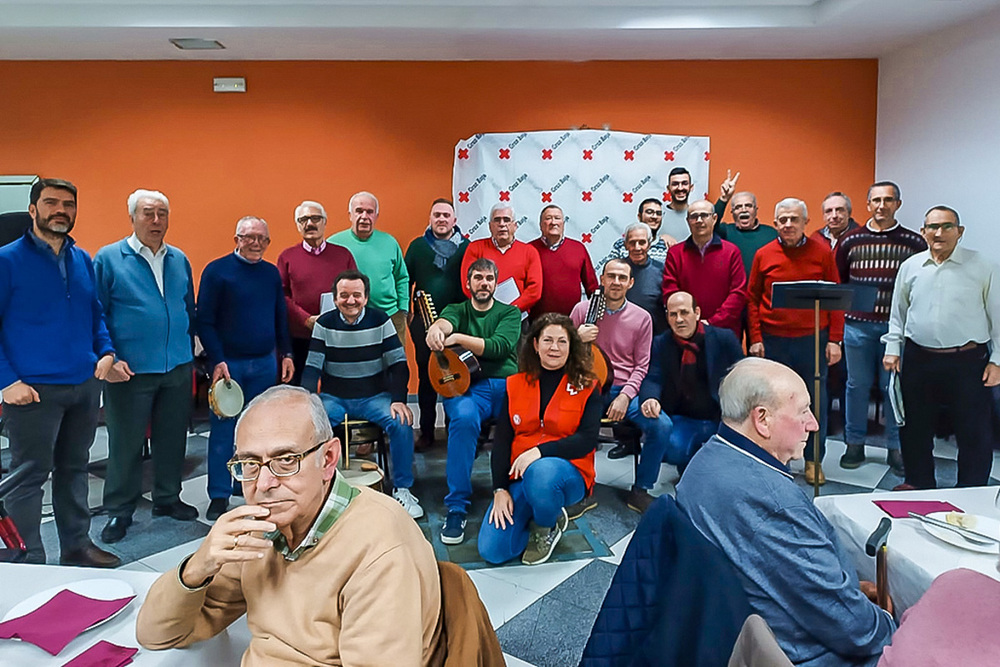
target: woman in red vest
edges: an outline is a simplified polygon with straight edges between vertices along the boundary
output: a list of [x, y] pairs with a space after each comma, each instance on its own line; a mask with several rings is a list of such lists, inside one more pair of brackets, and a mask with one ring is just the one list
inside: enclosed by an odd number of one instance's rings
[[589, 348], [582, 343], [570, 318], [561, 314], [547, 313], [534, 322], [519, 356], [520, 372], [507, 378], [506, 392], [496, 427], [491, 458], [494, 498], [479, 534], [478, 547], [483, 559], [496, 565], [521, 555], [524, 565], [541, 564], [549, 558], [569, 522], [564, 507], [580, 501], [594, 484], [594, 456], [602, 411], [601, 394], [591, 368]]

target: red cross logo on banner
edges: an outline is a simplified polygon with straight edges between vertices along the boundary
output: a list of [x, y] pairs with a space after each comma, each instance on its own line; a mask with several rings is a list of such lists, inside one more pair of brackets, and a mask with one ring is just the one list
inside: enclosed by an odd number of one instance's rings
[[625, 192], [627, 193], [623, 193], [623, 203], [632, 203], [633, 199], [633, 193], [629, 192]]
[[593, 201], [592, 200], [592, 192], [590, 191], [583, 191], [582, 194], [582, 201], [587, 202]]
[[552, 193], [550, 192], [542, 192], [541, 195], [541, 199], [542, 203], [551, 203], [552, 201]]
[[662, 201], [665, 203], [671, 202], [672, 198], [670, 194], [669, 191], [664, 191], [662, 194]]
[[469, 150], [466, 148], [462, 148], [458, 150], [458, 159], [468, 159], [469, 155]]
[[664, 156], [664, 160], [668, 162], [670, 162], [674, 161], [674, 152], [672, 151], [665, 151]]
[[581, 239], [582, 243], [591, 243], [592, 241], [592, 237], [591, 233], [584, 233], [581, 235]]
[[583, 159], [586, 160], [592, 160], [593, 158], [593, 150], [587, 149], [588, 150], [583, 150]]
[[552, 153], [553, 153], [552, 149], [543, 149], [542, 152], [542, 159], [545, 160], [551, 160], [552, 158]]
[[500, 191], [499, 194], [499, 201], [510, 201], [510, 192], [508, 191]]
[[707, 192], [705, 192], [703, 196], [703, 199], [708, 200], [709, 198], [709, 193]]
[[469, 202], [469, 192], [465, 191], [463, 191], [459, 193], [459, 202], [461, 203], [465, 203]]
[[627, 161], [634, 161], [634, 155], [635, 151], [633, 150], [625, 150], [624, 153], [624, 160]]
[[710, 153], [709, 151], [705, 151], [704, 154], [704, 159], [705, 161], [709, 161], [710, 159]]
[[503, 149], [499, 149], [499, 159], [509, 159], [510, 157], [510, 149], [505, 148]]

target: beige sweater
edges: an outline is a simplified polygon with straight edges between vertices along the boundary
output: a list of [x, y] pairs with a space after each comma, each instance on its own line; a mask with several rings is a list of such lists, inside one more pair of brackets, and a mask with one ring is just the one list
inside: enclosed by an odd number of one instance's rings
[[225, 565], [206, 588], [191, 592], [180, 585], [177, 569], [165, 573], [151, 587], [139, 613], [136, 630], [138, 642], [150, 650], [181, 647], [215, 636], [245, 612], [252, 640], [242, 659], [243, 666], [320, 665], [370, 665], [415, 666], [427, 664], [439, 639], [441, 600], [439, 573], [432, 549], [417, 526], [394, 499], [364, 488], [318, 545], [290, 563], [274, 550], [258, 562]]

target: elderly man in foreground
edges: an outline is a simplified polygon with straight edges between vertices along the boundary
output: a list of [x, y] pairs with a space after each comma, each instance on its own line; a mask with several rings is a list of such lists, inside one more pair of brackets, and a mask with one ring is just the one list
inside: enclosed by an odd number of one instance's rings
[[783, 650], [794, 664], [814, 667], [840, 665], [875, 665], [896, 627], [891, 615], [871, 602], [875, 587], [869, 582], [859, 582], [849, 556], [838, 541], [835, 530], [802, 489], [795, 484], [787, 463], [802, 456], [807, 438], [819, 427], [810, 408], [810, 396], [804, 382], [790, 369], [769, 359], [749, 358], [738, 362], [724, 379], [719, 390], [722, 421], [719, 430], [694, 457], [677, 487], [677, 501], [700, 532], [725, 553], [741, 576], [752, 609], [766, 620]]
[[341, 450], [319, 398], [299, 387], [272, 387], [251, 402], [237, 424], [235, 456], [228, 466], [234, 478], [242, 483], [247, 504], [221, 515], [197, 551], [154, 582], [140, 611], [135, 632], [140, 643], [150, 649], [181, 647], [213, 637], [246, 612], [252, 640], [243, 660], [243, 665], [342, 664], [428, 665], [441, 633], [441, 593], [438, 571], [431, 546], [401, 506], [386, 495], [348, 485], [335, 470]]

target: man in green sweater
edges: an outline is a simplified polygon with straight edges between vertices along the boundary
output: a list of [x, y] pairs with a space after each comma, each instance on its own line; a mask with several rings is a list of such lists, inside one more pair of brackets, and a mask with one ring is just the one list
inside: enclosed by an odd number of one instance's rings
[[717, 232], [722, 239], [730, 241], [739, 248], [747, 276], [749, 276], [754, 256], [759, 248], [777, 238], [777, 230], [771, 225], [761, 225], [757, 217], [758, 213], [758, 206], [756, 197], [752, 192], [744, 191], [733, 195], [731, 201], [731, 210], [734, 223], [721, 223], [721, 217], [718, 225]]
[[449, 417], [446, 474], [449, 492], [444, 499], [448, 514], [440, 537], [443, 544], [459, 544], [464, 540], [466, 520], [471, 494], [471, 474], [482, 422], [488, 418], [497, 419], [506, 389], [506, 378], [517, 372], [517, 345], [520, 335], [520, 312], [516, 307], [493, 300], [498, 270], [492, 259], [480, 258], [471, 264], [467, 272], [467, 285], [472, 295], [470, 300], [448, 306], [428, 330], [426, 341], [431, 351], [439, 351], [450, 345], [459, 345], [472, 352], [479, 359], [481, 374], [464, 394], [443, 400], [445, 413]]
[[405, 346], [405, 332], [409, 299], [409, 278], [401, 249], [397, 241], [390, 234], [374, 229], [380, 213], [378, 199], [371, 192], [362, 191], [353, 195], [349, 201], [348, 211], [351, 227], [331, 236], [326, 240], [349, 249], [357, 264], [358, 269], [368, 276], [371, 282], [369, 304], [390, 316], [401, 342]]

